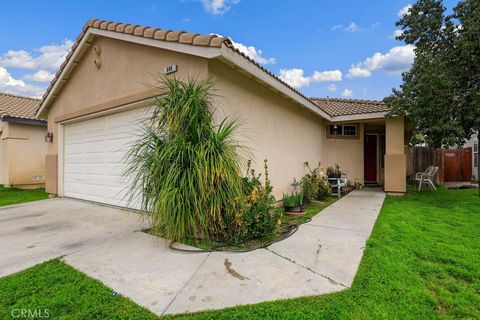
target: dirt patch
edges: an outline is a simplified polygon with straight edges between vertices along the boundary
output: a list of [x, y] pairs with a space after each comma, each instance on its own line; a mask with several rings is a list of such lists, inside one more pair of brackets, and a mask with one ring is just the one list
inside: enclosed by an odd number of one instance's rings
[[225, 259], [224, 264], [226, 269], [229, 273], [229, 274], [238, 279], [243, 281], [244, 280], [249, 280], [249, 278], [244, 276], [240, 274], [234, 269], [232, 267], [232, 263], [227, 259]]

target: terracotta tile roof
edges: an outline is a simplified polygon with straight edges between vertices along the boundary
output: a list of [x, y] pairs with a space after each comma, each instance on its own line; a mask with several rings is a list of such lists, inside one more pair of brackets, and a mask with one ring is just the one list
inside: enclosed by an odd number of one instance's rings
[[20, 118], [27, 119], [37, 119], [35, 115], [40, 103], [40, 100], [31, 98], [25, 97], [4, 93], [0, 93], [0, 119], [6, 117]]
[[57, 81], [64, 68], [65, 68], [74, 51], [78, 46], [89, 28], [92, 28], [120, 33], [128, 34], [140, 37], [149, 38], [161, 41], [174, 42], [196, 46], [211, 47], [220, 48], [224, 45], [252, 63], [257, 67], [287, 87], [291, 90], [305, 99], [310, 100], [294, 88], [289, 85], [257, 62], [242, 52], [235, 48], [230, 38], [225, 37], [212, 34], [204, 35], [183, 31], [176, 31], [154, 28], [150, 27], [102, 20], [94, 19], [90, 19], [85, 25], [77, 38], [65, 60], [60, 67], [54, 78], [47, 89], [41, 100], [42, 105]]
[[311, 101], [315, 103], [318, 107], [333, 117], [338, 116], [352, 115], [374, 113], [385, 112], [389, 110], [388, 106], [382, 101], [374, 100], [363, 100], [349, 99], [327, 98], [310, 98]]

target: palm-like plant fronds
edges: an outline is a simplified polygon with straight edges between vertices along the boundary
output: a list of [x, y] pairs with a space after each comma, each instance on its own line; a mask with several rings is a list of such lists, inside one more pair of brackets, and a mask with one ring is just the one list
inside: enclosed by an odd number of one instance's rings
[[239, 201], [242, 197], [242, 180], [239, 174], [240, 166], [243, 160], [240, 154], [241, 147], [233, 138], [238, 126], [238, 121], [226, 119], [218, 125], [214, 125], [211, 89], [212, 83], [207, 80], [190, 80], [185, 82], [175, 79], [163, 78], [161, 84], [166, 87], [167, 93], [158, 97], [155, 102], [151, 116], [144, 122], [141, 133], [128, 154], [126, 175], [132, 180], [129, 201], [139, 198], [142, 210], [148, 211], [153, 230], [162, 232], [170, 240], [182, 240], [188, 238], [217, 238], [222, 234], [228, 233], [234, 222]]

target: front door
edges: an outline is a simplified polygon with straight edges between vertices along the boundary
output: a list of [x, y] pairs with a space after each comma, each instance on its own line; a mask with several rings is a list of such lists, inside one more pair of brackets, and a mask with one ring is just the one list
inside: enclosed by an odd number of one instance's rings
[[366, 183], [370, 182], [377, 183], [377, 135], [366, 135], [364, 143], [364, 179]]

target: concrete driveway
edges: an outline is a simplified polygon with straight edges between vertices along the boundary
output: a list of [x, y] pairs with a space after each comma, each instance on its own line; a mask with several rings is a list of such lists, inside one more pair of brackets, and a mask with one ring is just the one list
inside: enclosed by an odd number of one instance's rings
[[342, 290], [351, 285], [362, 257], [364, 248], [384, 200], [384, 193], [376, 192], [355, 191], [326, 209], [311, 222], [302, 226], [293, 236], [268, 248], [246, 253], [183, 253], [170, 250], [167, 241], [141, 232], [135, 232], [144, 226], [138, 214], [114, 208], [68, 199], [55, 199], [8, 207], [0, 208], [0, 276], [4, 276], [56, 257], [62, 257], [63, 261], [94, 278], [98, 279], [116, 291], [157, 314], [171, 314], [223, 308], [243, 304], [249, 304], [272, 300], [324, 294]]
[[66, 199], [51, 199], [0, 208], [0, 277], [17, 272], [47, 260], [74, 253], [80, 250], [93, 247], [103, 242], [130, 234], [137, 230], [141, 229], [142, 225], [139, 214], [131, 212], [85, 202]]

